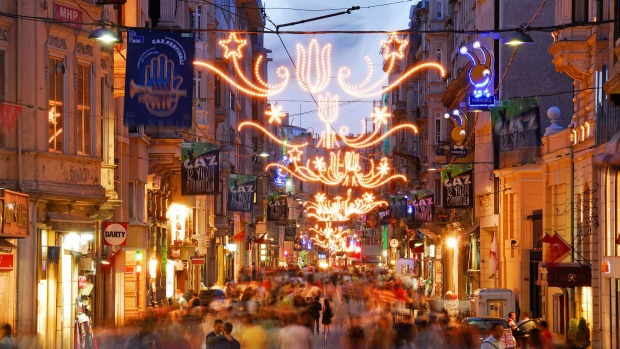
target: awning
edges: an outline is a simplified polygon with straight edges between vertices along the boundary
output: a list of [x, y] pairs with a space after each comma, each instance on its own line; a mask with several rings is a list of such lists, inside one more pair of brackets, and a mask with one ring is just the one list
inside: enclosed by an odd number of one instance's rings
[[5, 239], [1, 238], [0, 239], [0, 248], [13, 249], [17, 248], [17, 246], [11, 243]]
[[469, 235], [473, 233], [477, 230], [479, 229], [479, 225], [475, 225], [467, 229], [467, 235]]
[[246, 236], [246, 230], [245, 228], [241, 230], [238, 233], [233, 236], [233, 241], [244, 241]]
[[48, 220], [52, 230], [70, 232], [94, 232], [94, 221], [87, 216], [79, 214], [69, 213], [50, 212], [46, 212], [45, 215], [46, 219]]

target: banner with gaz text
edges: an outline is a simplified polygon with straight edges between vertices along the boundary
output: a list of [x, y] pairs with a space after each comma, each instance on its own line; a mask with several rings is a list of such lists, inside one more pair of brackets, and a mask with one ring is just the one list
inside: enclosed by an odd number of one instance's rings
[[228, 181], [228, 196], [227, 205], [228, 211], [235, 212], [253, 212], [254, 197], [256, 185], [256, 176], [240, 174], [230, 174]]
[[443, 190], [443, 208], [469, 208], [473, 207], [473, 164], [451, 164], [442, 169], [441, 173]]
[[268, 198], [267, 217], [267, 221], [273, 221], [278, 222], [284, 225], [288, 219], [288, 199], [287, 195], [281, 195], [278, 194], [274, 195], [269, 195]]
[[410, 200], [413, 207], [413, 222], [432, 222], [434, 214], [434, 196], [433, 191], [429, 190], [415, 190], [411, 192], [412, 196]]
[[219, 150], [216, 145], [210, 143], [200, 142], [195, 142], [191, 143], [181, 143], [181, 195], [214, 195], [218, 193], [219, 189]]

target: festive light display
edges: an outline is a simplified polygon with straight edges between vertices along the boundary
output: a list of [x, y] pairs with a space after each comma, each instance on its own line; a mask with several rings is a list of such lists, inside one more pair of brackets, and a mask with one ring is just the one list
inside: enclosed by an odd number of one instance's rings
[[493, 79], [493, 56], [489, 50], [482, 45], [480, 41], [474, 41], [471, 48], [479, 50], [482, 54], [484, 60], [482, 60], [466, 46], [462, 46], [459, 51], [462, 54], [467, 56], [471, 60], [472, 64], [468, 72], [468, 76], [470, 83], [474, 88], [473, 93], [473, 97], [490, 97], [492, 91], [489, 91], [489, 87]]
[[275, 104], [274, 103], [265, 113], [268, 117], [269, 115], [268, 123], [272, 124], [281, 124], [283, 118], [286, 117], [286, 113], [282, 113], [282, 106]]
[[275, 142], [283, 146], [295, 147], [299, 148], [300, 147], [305, 147], [309, 144], [307, 142], [301, 143], [290, 143], [287, 141], [279, 138], [271, 133], [271, 132], [261, 125], [255, 122], [250, 121], [246, 121], [239, 124], [238, 129], [240, 131], [247, 126], [256, 128], [262, 132], [270, 138]]
[[217, 67], [205, 61], [200, 60], [194, 61], [194, 66], [210, 70], [219, 76], [231, 85], [235, 87], [241, 92], [258, 97], [266, 97], [275, 95], [283, 91], [286, 87], [290, 78], [290, 74], [287, 68], [281, 66], [276, 70], [276, 74], [282, 81], [276, 84], [269, 84], [264, 81], [260, 74], [260, 67], [264, 58], [261, 54], [257, 59], [254, 65], [254, 75], [259, 85], [256, 84], [246, 77], [241, 68], [239, 63], [239, 59], [243, 58], [243, 49], [247, 44], [247, 40], [239, 38], [236, 33], [232, 32], [227, 39], [220, 40], [219, 44], [224, 50], [223, 56], [232, 62], [236, 75], [245, 85], [238, 83]]
[[341, 226], [333, 227], [331, 223], [327, 222], [322, 226], [316, 223], [315, 227], [308, 229], [315, 235], [310, 238], [316, 245], [323, 249], [330, 251], [330, 255], [340, 252], [353, 252], [356, 247], [347, 245], [347, 230]]
[[[308, 160], [304, 166], [298, 162], [300, 155], [292, 159], [290, 155], [292, 150], [289, 150], [289, 157], [292, 163], [286, 167], [277, 163], [271, 163], [267, 165], [267, 169], [274, 167], [280, 169], [289, 171], [291, 175], [303, 181], [316, 182], [321, 182], [327, 185], [334, 186], [339, 185], [347, 187], [361, 187], [369, 189], [378, 187], [394, 180], [406, 180], [405, 176], [401, 174], [389, 174], [392, 172], [387, 157], [383, 157], [377, 166], [372, 159], [367, 159], [369, 170], [365, 174], [360, 163], [360, 154], [353, 151], [344, 151], [330, 152], [330, 161], [328, 166], [322, 157], [318, 156], [313, 160]], [[296, 154], [302, 153], [300, 149], [295, 147]]]
[[452, 113], [453, 114], [447, 113], [444, 114], [444, 118], [449, 119], [454, 123], [454, 127], [451, 133], [451, 137], [457, 145], [461, 145], [467, 134], [466, 130], [467, 124], [467, 116], [461, 111], [455, 108]]
[[297, 53], [296, 73], [298, 85], [305, 91], [312, 93], [317, 93], [321, 92], [328, 86], [331, 75], [331, 45], [327, 44], [320, 49], [317, 39], [311, 39], [307, 52], [301, 43], [296, 45]]
[[339, 113], [339, 96], [328, 93], [324, 96], [319, 96], [318, 103], [318, 113], [319, 119], [325, 123], [325, 129], [319, 140], [317, 147], [323, 147], [327, 149], [332, 149], [338, 147], [337, 138], [331, 127], [332, 123], [337, 120]]
[[319, 193], [314, 196], [315, 202], [305, 202], [304, 205], [309, 212], [307, 216], [322, 222], [329, 222], [346, 221], [350, 219], [352, 215], [360, 215], [365, 214], [378, 207], [387, 205], [387, 202], [382, 200], [376, 201], [374, 195], [368, 192], [363, 194], [361, 198], [352, 198], [352, 190], [348, 189], [346, 197], [338, 196], [334, 197], [332, 201], [323, 193]]

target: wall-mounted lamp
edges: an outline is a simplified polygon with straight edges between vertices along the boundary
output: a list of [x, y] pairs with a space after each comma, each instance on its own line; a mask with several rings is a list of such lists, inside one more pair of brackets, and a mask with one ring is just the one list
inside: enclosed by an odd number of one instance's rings
[[104, 44], [111, 44], [115, 43], [120, 42], [120, 38], [118, 34], [112, 30], [107, 28], [105, 26], [95, 30], [90, 34], [88, 38], [96, 40]]
[[529, 44], [533, 43], [533, 40], [531, 36], [525, 33], [523, 29], [519, 29], [519, 30], [512, 32], [508, 34], [502, 39], [502, 43], [505, 45], [514, 46], [518, 46], [524, 44]]

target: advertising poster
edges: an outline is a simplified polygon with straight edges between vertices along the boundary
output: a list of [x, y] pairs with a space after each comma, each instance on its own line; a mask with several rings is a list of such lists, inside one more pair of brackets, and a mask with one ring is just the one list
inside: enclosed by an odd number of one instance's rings
[[143, 125], [189, 127], [192, 125], [193, 86], [193, 65], [195, 45], [193, 33], [162, 31], [147, 29], [131, 28], [128, 33], [127, 49], [124, 112], [125, 116], [124, 123], [128, 125]]
[[441, 171], [443, 190], [443, 198], [444, 208], [469, 208], [473, 207], [473, 164], [451, 164]]
[[500, 167], [508, 167], [508, 166], [535, 162], [539, 147], [541, 144], [541, 136], [540, 117], [538, 99], [534, 98], [526, 98], [503, 100], [495, 107], [491, 107], [491, 116], [495, 162]]
[[288, 219], [288, 199], [287, 195], [269, 195], [268, 198], [267, 217], [267, 221], [271, 221], [280, 222], [285, 224]]
[[297, 226], [296, 220], [289, 220], [288, 222], [285, 230], [284, 241], [294, 241], [295, 235], [296, 237], [296, 224]]
[[389, 196], [389, 205], [391, 216], [394, 218], [406, 218], [407, 216], [408, 197], [404, 196]]
[[253, 212], [254, 197], [256, 185], [256, 176], [240, 174], [230, 174], [228, 181], [228, 197], [227, 204], [228, 211], [235, 212]]
[[413, 206], [413, 222], [433, 222], [434, 206], [434, 196], [433, 191], [429, 190], [415, 190], [411, 192], [412, 194], [411, 202]]
[[216, 145], [209, 143], [196, 142], [192, 143], [181, 143], [181, 195], [215, 195], [219, 190], [219, 150]]

